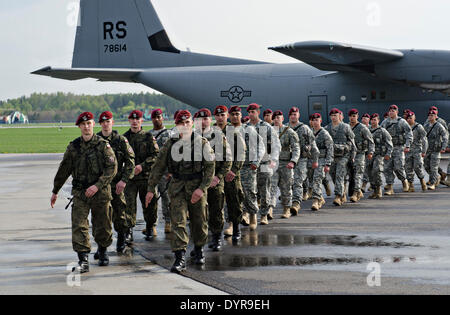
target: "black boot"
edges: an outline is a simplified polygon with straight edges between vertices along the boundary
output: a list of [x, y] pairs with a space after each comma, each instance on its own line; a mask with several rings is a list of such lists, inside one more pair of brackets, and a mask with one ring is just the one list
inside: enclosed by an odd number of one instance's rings
[[213, 251], [220, 251], [222, 243], [221, 242], [221, 233], [217, 234], [213, 234], [212, 247], [211, 247]]
[[118, 232], [117, 237], [116, 249], [118, 253], [122, 253], [126, 246], [125, 241], [125, 233], [121, 232]]
[[94, 254], [94, 260], [98, 260], [99, 258], [99, 249], [97, 249], [97, 250]]
[[184, 250], [177, 250], [179, 251], [175, 251], [175, 261], [171, 269], [171, 272], [180, 274], [182, 272], [186, 270], [186, 262], [185, 255], [186, 251]]
[[232, 241], [235, 242], [239, 241], [241, 238], [241, 233], [239, 225], [239, 223], [233, 223], [233, 230]]
[[89, 272], [88, 253], [79, 252], [78, 255], [79, 260], [78, 265], [80, 265], [76, 267], [71, 271], [75, 271], [75, 269], [80, 273], [84, 273]]
[[99, 246], [98, 248], [99, 260], [98, 265], [101, 266], [108, 266], [109, 264], [109, 257], [107, 253], [107, 249], [108, 248]]
[[201, 265], [205, 264], [205, 258], [203, 248], [202, 246], [199, 247], [195, 246], [194, 249], [195, 254], [194, 257], [194, 263], [197, 265]]
[[154, 239], [155, 236], [153, 232], [154, 230], [154, 228], [153, 223], [152, 225], [148, 225], [146, 226], [146, 230], [144, 234], [145, 235], [145, 239], [146, 241], [150, 241]]
[[133, 228], [129, 228], [125, 236], [125, 243], [129, 245], [133, 243], [134, 240], [133, 235]]

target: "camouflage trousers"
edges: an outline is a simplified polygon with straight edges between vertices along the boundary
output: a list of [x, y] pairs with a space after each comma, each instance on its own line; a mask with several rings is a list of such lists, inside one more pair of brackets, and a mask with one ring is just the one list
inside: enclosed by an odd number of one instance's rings
[[321, 199], [323, 195], [322, 186], [323, 182], [326, 177], [326, 172], [325, 174], [324, 168], [326, 164], [325, 158], [320, 158], [319, 161], [319, 166], [315, 169], [308, 170], [312, 173], [312, 181], [311, 179], [312, 185], [312, 198], [315, 199]]
[[280, 188], [281, 200], [281, 204], [284, 206], [292, 206], [292, 188], [294, 172], [293, 169], [288, 169], [287, 166], [290, 161], [279, 161], [279, 165], [277, 170], [275, 171], [271, 181], [271, 192], [270, 205], [275, 209], [277, 202], [277, 189]]
[[293, 192], [292, 198], [292, 202], [296, 202], [301, 203], [303, 199], [304, 186], [307, 187], [309, 183], [304, 181], [306, 181], [308, 177], [308, 170], [311, 168], [308, 168], [308, 161], [310, 161], [306, 158], [300, 158], [294, 169], [294, 174], [292, 190]]
[[88, 216], [91, 211], [92, 232], [95, 241], [99, 246], [108, 247], [112, 244], [112, 213], [110, 202], [110, 197], [99, 191], [91, 198], [85, 197], [82, 193], [74, 195], [71, 215], [72, 223], [72, 244], [74, 252], [80, 252], [89, 253], [91, 249], [89, 230], [89, 223]]
[[392, 151], [391, 160], [385, 161], [384, 166], [384, 173], [386, 181], [386, 184], [392, 185], [395, 180], [395, 174], [399, 180], [403, 182], [406, 178], [405, 165], [405, 161], [404, 146], [394, 146], [393, 153]]
[[127, 185], [125, 189], [125, 196], [127, 204], [127, 209], [130, 227], [135, 227], [136, 223], [137, 205], [137, 197], [139, 197], [143, 211], [144, 219], [147, 226], [152, 226], [156, 225], [157, 221], [157, 198], [153, 198], [151, 202], [148, 207], [145, 207], [145, 199], [147, 192], [147, 180], [141, 180], [137, 181], [131, 180]]
[[383, 183], [382, 175], [383, 173], [385, 159], [384, 161], [384, 156], [380, 155], [374, 155], [372, 159], [373, 160], [368, 160], [368, 170], [369, 180], [372, 187], [381, 187]]
[[238, 172], [232, 182], [226, 182], [225, 180], [224, 188], [227, 207], [227, 220], [230, 222], [240, 223], [242, 220], [243, 208], [242, 204], [244, 200], [244, 192], [242, 187], [241, 180], [240, 172]]
[[112, 209], [112, 220], [115, 232], [123, 233], [127, 232], [129, 227], [129, 223], [131, 220], [127, 215], [127, 205], [125, 197], [124, 192], [120, 193], [119, 195], [115, 193], [116, 187], [115, 189], [117, 183], [111, 183], [112, 197], [111, 203]]
[[369, 174], [368, 167], [369, 161], [366, 155], [365, 162], [365, 166], [363, 178], [363, 183], [368, 183], [370, 181], [369, 178]]
[[407, 178], [409, 182], [414, 182], [414, 172], [420, 180], [424, 178], [424, 176], [423, 168], [424, 164], [423, 159], [421, 153], [421, 151], [411, 151], [405, 154], [405, 170]]
[[197, 203], [193, 204], [191, 202], [193, 192], [200, 186], [201, 180], [198, 179], [187, 181], [172, 179], [169, 185], [169, 197], [171, 201], [170, 206], [170, 217], [172, 230], [171, 235], [171, 247], [172, 251], [182, 250], [186, 250], [189, 240], [189, 236], [187, 226], [187, 216], [189, 213], [189, 228], [194, 245], [200, 247], [204, 246], [206, 244], [208, 236], [208, 213], [207, 194], [205, 193], [201, 199]]
[[261, 164], [258, 170], [257, 175], [257, 189], [259, 194], [260, 200], [260, 216], [264, 216], [268, 214], [270, 203], [270, 199], [271, 181], [273, 174], [273, 169], [270, 168], [268, 163], [266, 164]]
[[157, 187], [160, 194], [161, 203], [163, 218], [166, 223], [170, 223], [170, 212], [169, 208], [170, 204], [170, 201], [168, 193], [168, 183], [167, 174], [165, 174], [161, 179]]
[[335, 187], [334, 191], [335, 195], [343, 196], [345, 192], [345, 183], [348, 172], [348, 160], [349, 160], [348, 156], [344, 156], [342, 157], [335, 157], [330, 169], [330, 175], [333, 181]]
[[223, 179], [217, 186], [213, 188], [209, 188], [207, 193], [208, 209], [208, 219], [209, 229], [212, 234], [219, 234], [222, 232], [224, 225], [224, 204], [225, 200], [224, 185]]
[[352, 179], [353, 177], [353, 183], [352, 188], [353, 186], [353, 191], [357, 191], [361, 190], [364, 175], [365, 169], [366, 157], [365, 153], [357, 153], [355, 157], [353, 164], [352, 162], [353, 168], [353, 174]]
[[429, 175], [429, 180], [431, 184], [436, 184], [438, 179], [439, 174], [438, 170], [440, 165], [441, 153], [439, 152], [427, 152], [425, 157], [424, 162], [425, 169]]
[[250, 214], [255, 214], [259, 212], [259, 207], [257, 201], [257, 171], [251, 169], [249, 164], [244, 164], [244, 165], [240, 172], [241, 174], [241, 182], [244, 193], [243, 210]]

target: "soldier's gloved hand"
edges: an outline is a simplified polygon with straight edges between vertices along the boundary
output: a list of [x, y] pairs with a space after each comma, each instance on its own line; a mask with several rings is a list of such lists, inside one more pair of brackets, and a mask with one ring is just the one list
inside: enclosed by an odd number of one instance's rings
[[126, 183], [121, 180], [122, 181], [119, 181], [116, 185], [116, 194], [119, 195], [123, 192], [125, 187], [126, 187]]
[[384, 158], [384, 160], [388, 161], [389, 159], [390, 161], [390, 156], [386, 155]]
[[326, 165], [324, 167], [324, 172], [327, 173], [330, 171], [330, 167]]
[[228, 182], [234, 181], [232, 180], [235, 178], [236, 174], [234, 172], [230, 171], [226, 174], [225, 179], [225, 181]]
[[90, 198], [95, 195], [98, 191], [98, 190], [97, 186], [93, 185], [91, 186], [86, 190], [85, 195], [88, 198]]
[[194, 204], [198, 202], [203, 196], [203, 190], [202, 190], [198, 188], [198, 189], [195, 190], [192, 195], [191, 199], [191, 203]]
[[295, 166], [296, 165], [292, 162], [289, 162], [286, 167], [289, 169], [293, 169]]
[[142, 167], [141, 165], [137, 165], [135, 166], [134, 175], [137, 175], [141, 173], [142, 171]]
[[314, 169], [318, 168], [319, 165], [318, 162], [314, 162], [313, 164], [312, 162], [312, 169]]
[[154, 193], [150, 192], [147, 192], [145, 199], [145, 207], [147, 208], [154, 196]]
[[51, 208], [54, 208], [55, 203], [57, 199], [57, 194], [55, 194], [53, 193], [51, 197]]
[[277, 163], [275, 161], [271, 161], [269, 166], [272, 170], [273, 169], [276, 167]]
[[369, 154], [368, 153], [367, 158], [369, 161], [372, 160], [373, 156], [373, 154]]
[[217, 176], [214, 176], [213, 180], [211, 181], [210, 188], [214, 188], [215, 187], [219, 184], [220, 180]]

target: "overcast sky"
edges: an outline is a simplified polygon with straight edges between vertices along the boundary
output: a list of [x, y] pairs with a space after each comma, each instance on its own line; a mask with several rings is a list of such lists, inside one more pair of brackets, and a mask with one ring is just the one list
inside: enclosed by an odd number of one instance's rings
[[[323, 40], [338, 41], [384, 48], [419, 49], [450, 49], [448, 12], [450, 12], [450, 1], [446, 0], [394, 0], [339, 0], [152, 0], [161, 20], [172, 42], [177, 48], [184, 50], [189, 47], [190, 51], [280, 63], [297, 62], [296, 60], [266, 49], [271, 46], [309, 40]], [[94, 80], [66, 81], [28, 74], [44, 66], [70, 67], [72, 58], [79, 0], [0, 0], [0, 100], [28, 95], [34, 92], [71, 92], [79, 94], [93, 94], [153, 91], [144, 85], [120, 83], [101, 83]]]

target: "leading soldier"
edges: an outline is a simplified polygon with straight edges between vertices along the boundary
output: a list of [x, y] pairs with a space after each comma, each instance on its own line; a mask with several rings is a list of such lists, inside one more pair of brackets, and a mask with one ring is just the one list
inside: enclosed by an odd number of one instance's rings
[[187, 229], [187, 216], [189, 212], [191, 234], [194, 244], [194, 263], [201, 265], [205, 263], [203, 248], [207, 241], [208, 236], [207, 191], [214, 177], [215, 161], [214, 153], [207, 139], [193, 132], [193, 122], [189, 111], [181, 110], [177, 115], [175, 122], [180, 138], [172, 138], [165, 144], [157, 158], [148, 181], [148, 192], [146, 196], [146, 206], [150, 204], [156, 192], [156, 187], [167, 168], [173, 177], [169, 185], [170, 209], [172, 228], [171, 248], [175, 255], [175, 261], [170, 272], [180, 273], [186, 269], [186, 251], [189, 240]]
[[70, 143], [67, 148], [54, 180], [54, 184], [51, 199], [51, 205], [53, 209], [58, 193], [68, 178], [72, 174], [72, 193], [73, 197], [72, 214], [72, 242], [73, 250], [77, 252], [79, 261], [77, 269], [82, 273], [89, 271], [88, 255], [91, 251], [88, 216], [91, 209], [92, 232], [99, 249], [99, 266], [105, 266], [109, 264], [107, 249], [112, 244], [112, 227], [110, 202], [112, 198], [110, 184], [117, 172], [117, 163], [115, 155], [109, 143], [100, 137], [94, 134], [94, 115], [88, 111], [80, 114], [76, 122], [81, 131], [81, 136]]

